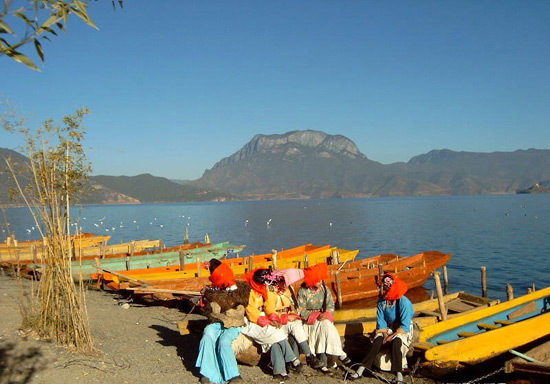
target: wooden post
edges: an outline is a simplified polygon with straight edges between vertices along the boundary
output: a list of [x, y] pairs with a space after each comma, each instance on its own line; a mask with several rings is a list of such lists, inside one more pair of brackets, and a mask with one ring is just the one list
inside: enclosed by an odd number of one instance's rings
[[37, 264], [36, 263], [38, 262], [37, 257], [37, 250], [35, 245], [33, 245], [35, 244], [31, 245], [31, 250], [33, 261], [33, 263]]
[[527, 294], [531, 294], [532, 292], [532, 288], [530, 287], [528, 288], [527, 289]]
[[511, 284], [507, 284], [506, 287], [507, 297], [508, 301], [513, 300], [514, 298], [514, 293], [513, 288]]
[[337, 301], [336, 305], [338, 309], [341, 309], [342, 307], [342, 295], [340, 279], [339, 272], [338, 270], [335, 275], [335, 279], [337, 294]]
[[179, 251], [179, 258], [181, 270], [184, 271], [185, 269], [185, 252], [183, 251]]
[[186, 244], [190, 243], [189, 242], [189, 229], [187, 225], [185, 228], [185, 234], [183, 243]]
[[277, 270], [277, 250], [273, 249], [275, 250], [272, 250], [272, 259], [273, 269], [276, 270]]
[[482, 297], [487, 298], [487, 271], [485, 266], [482, 266], [481, 269], [481, 277], [482, 293]]
[[305, 269], [309, 267], [309, 264], [307, 252], [305, 255], [304, 253], [304, 266], [303, 268]]
[[248, 269], [250, 272], [253, 268], [253, 255], [249, 255], [248, 262]]
[[378, 273], [380, 277], [384, 275], [384, 266], [381, 264], [379, 264], [378, 267]]
[[196, 258], [197, 272], [197, 277], [202, 277], [202, 262], [200, 257], [198, 257]]
[[130, 245], [130, 256], [134, 256], [135, 248], [135, 241], [132, 241]]
[[126, 270], [130, 270], [131, 268], [130, 262], [130, 258], [128, 255], [126, 258]]
[[447, 311], [445, 307], [444, 299], [441, 285], [440, 276], [440, 272], [436, 271], [433, 273], [435, 282], [439, 307], [441, 314], [441, 320], [447, 320]]
[[449, 293], [448, 282], [448, 275], [447, 266], [443, 266], [443, 270], [444, 284], [444, 290], [445, 294], [447, 294]]
[[104, 241], [102, 241], [100, 245], [100, 255], [103, 260], [105, 257], [105, 252], [106, 242]]
[[161, 252], [164, 247], [163, 240], [161, 239], [159, 239], [159, 252]]
[[535, 283], [532, 283], [532, 291], [535, 292], [536, 290]]

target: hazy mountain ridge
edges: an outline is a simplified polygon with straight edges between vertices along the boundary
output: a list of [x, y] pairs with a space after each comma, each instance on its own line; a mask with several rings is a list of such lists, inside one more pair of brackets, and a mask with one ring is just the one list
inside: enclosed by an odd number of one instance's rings
[[[199, 179], [185, 182], [144, 174], [136, 176], [91, 176], [83, 203], [122, 204], [157, 202], [206, 201], [278, 199], [435, 195], [502, 194], [529, 190], [523, 193], [543, 193], [545, 186], [550, 185], [550, 150], [533, 149], [490, 153], [458, 152], [447, 149], [435, 150], [413, 157], [406, 163], [402, 162], [386, 165], [368, 159], [351, 140], [341, 135], [331, 135], [318, 131], [293, 131], [280, 135], [257, 135], [234, 154], [219, 161]], [[14, 151], [0, 148], [0, 158], [10, 155], [20, 161], [26, 158]], [[9, 179], [0, 167], [0, 191], [6, 191]], [[8, 203], [7, 193], [1, 193], [0, 203]], [[544, 188], [529, 189], [538, 183]]]

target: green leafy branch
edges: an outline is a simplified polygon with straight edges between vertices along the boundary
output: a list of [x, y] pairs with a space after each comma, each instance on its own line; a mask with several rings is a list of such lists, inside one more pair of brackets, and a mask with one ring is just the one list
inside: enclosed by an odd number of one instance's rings
[[[31, 59], [20, 51], [21, 47], [32, 43], [41, 62], [44, 63], [44, 51], [40, 40], [49, 40], [53, 36], [57, 36], [59, 32], [65, 32], [65, 27], [70, 16], [74, 15], [93, 28], [99, 29], [89, 15], [87, 9], [90, 2], [95, 0], [26, 0], [26, 5], [12, 10], [12, 0], [4, 0], [4, 5], [0, 15], [0, 56], [5, 55], [35, 70], [40, 70]], [[25, 30], [24, 36], [18, 37], [15, 31], [16, 27], [20, 27]], [[123, 0], [117, 0], [118, 5], [123, 8]], [[112, 0], [113, 8], [117, 7], [114, 0]]]

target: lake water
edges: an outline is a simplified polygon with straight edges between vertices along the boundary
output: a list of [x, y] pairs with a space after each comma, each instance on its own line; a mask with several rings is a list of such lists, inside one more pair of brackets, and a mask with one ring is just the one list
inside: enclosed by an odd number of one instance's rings
[[[190, 241], [203, 241], [207, 232], [212, 242], [228, 241], [248, 246], [241, 255], [266, 253], [274, 249], [285, 249], [306, 243], [329, 244], [345, 249], [360, 249], [358, 259], [385, 253], [412, 255], [430, 249], [453, 254], [447, 266], [451, 292], [461, 290], [480, 295], [481, 266], [487, 267], [489, 297], [506, 299], [505, 284], [511, 282], [517, 295], [523, 294], [534, 282], [538, 288], [550, 286], [550, 195], [500, 195], [495, 196], [473, 196], [343, 199], [207, 203], [183, 203], [110, 206], [92, 206], [73, 209], [73, 214], [79, 213], [79, 225], [83, 231], [112, 235], [110, 244], [142, 239], [162, 239], [166, 246], [182, 244], [185, 232], [185, 226], [189, 227]], [[25, 208], [6, 209], [1, 225], [3, 242], [7, 234], [6, 223], [19, 240], [40, 238]], [[431, 279], [423, 286], [431, 291], [434, 285]]]

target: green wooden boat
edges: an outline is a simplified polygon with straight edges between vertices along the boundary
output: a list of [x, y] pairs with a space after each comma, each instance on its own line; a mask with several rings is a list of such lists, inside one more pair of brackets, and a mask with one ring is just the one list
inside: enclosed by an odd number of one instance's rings
[[[181, 252], [185, 263], [196, 263], [198, 257], [203, 261], [207, 261], [213, 258], [220, 259], [240, 252], [247, 246], [243, 245], [235, 245], [228, 242], [221, 242], [206, 247], [177, 251], [135, 256], [129, 256], [125, 258], [85, 260], [71, 262], [72, 277], [76, 281], [85, 280], [90, 280], [92, 273], [96, 273], [102, 269], [113, 271], [160, 267], [181, 264], [180, 253]], [[24, 273], [34, 276], [39, 277], [42, 266], [39, 264], [31, 264]]]

